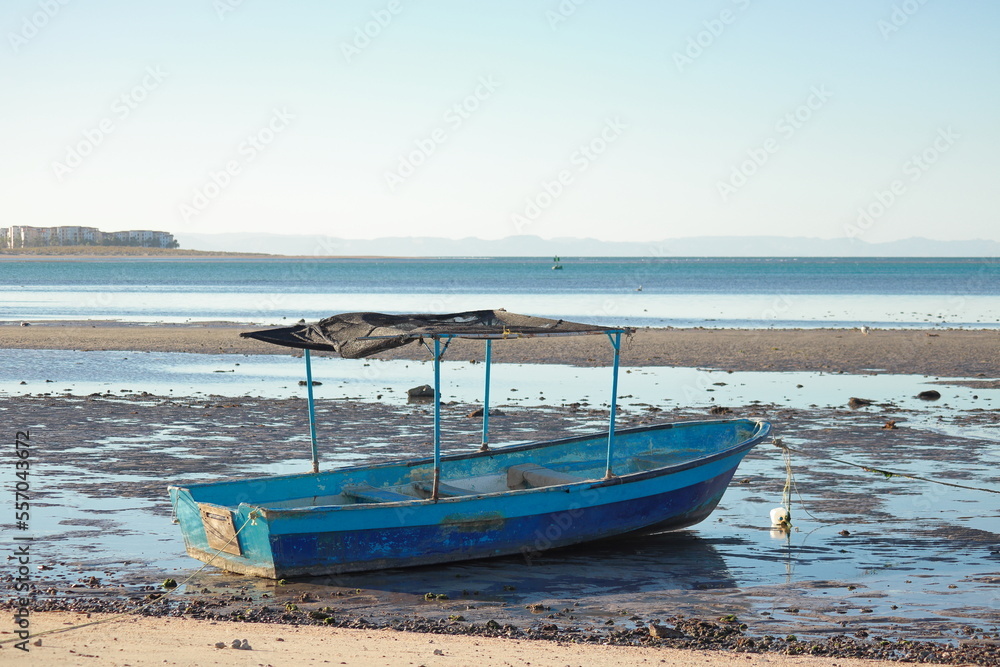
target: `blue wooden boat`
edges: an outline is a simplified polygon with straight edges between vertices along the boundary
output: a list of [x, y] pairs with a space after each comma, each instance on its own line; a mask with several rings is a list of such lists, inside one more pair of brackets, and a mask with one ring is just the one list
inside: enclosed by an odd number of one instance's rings
[[[770, 433], [768, 422], [743, 419], [684, 422], [625, 429], [615, 429], [618, 360], [622, 335], [632, 331], [515, 315], [504, 311], [477, 311], [447, 315], [392, 316], [370, 313], [345, 314], [310, 324], [242, 335], [305, 350], [313, 455], [312, 472], [169, 487], [172, 504], [189, 555], [230, 571], [274, 578], [328, 574], [430, 564], [514, 554], [530, 558], [541, 551], [630, 533], [655, 532], [691, 526], [707, 517], [716, 507], [744, 455]], [[432, 457], [319, 471], [308, 351], [328, 349], [352, 358], [412, 342], [421, 341], [432, 351], [435, 371], [434, 452]], [[611, 410], [608, 428], [594, 434], [499, 447], [489, 445], [489, 366], [492, 340], [526, 337], [606, 333], [614, 349]], [[454, 338], [478, 338], [486, 341], [486, 384], [482, 443], [472, 452], [440, 456], [440, 360]]]

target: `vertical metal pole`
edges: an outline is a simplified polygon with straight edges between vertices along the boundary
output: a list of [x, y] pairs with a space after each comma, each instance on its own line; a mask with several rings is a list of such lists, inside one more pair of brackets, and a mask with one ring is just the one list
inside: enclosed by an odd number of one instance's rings
[[612, 389], [608, 437], [607, 458], [606, 474], [605, 479], [609, 479], [614, 476], [612, 470], [613, 444], [615, 432], [619, 368], [621, 332], [613, 334], [609, 333], [607, 334], [614, 348]]
[[486, 339], [485, 358], [485, 380], [483, 414], [482, 445], [480, 451], [489, 451], [489, 437], [488, 433], [489, 429], [490, 391], [491, 367], [491, 339]]
[[317, 440], [316, 433], [315, 413], [310, 353], [309, 349], [305, 349], [306, 378], [307, 392], [308, 410], [311, 444], [312, 468], [313, 473], [319, 473]]
[[440, 479], [440, 447], [441, 415], [440, 382], [440, 369], [441, 359], [440, 338], [434, 337], [434, 431], [433, 435], [434, 453], [434, 463], [433, 482], [431, 499], [436, 501], [438, 498]]

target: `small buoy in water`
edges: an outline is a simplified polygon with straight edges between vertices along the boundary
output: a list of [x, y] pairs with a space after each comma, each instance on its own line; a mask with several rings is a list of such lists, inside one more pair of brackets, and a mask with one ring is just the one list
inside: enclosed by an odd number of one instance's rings
[[778, 507], [770, 510], [770, 519], [772, 523], [772, 527], [787, 529], [791, 527], [791, 520], [789, 511], [783, 507]]

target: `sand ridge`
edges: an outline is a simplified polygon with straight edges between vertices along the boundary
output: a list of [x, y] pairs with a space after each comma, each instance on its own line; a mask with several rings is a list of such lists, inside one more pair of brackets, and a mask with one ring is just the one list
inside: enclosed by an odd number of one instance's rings
[[[995, 377], [1000, 374], [1000, 330], [927, 329], [923, 330], [874, 330], [867, 334], [851, 329], [665, 329], [641, 329], [622, 342], [621, 363], [627, 366], [705, 367], [736, 371], [879, 372], [960, 377]], [[268, 327], [214, 323], [191, 325], [134, 325], [100, 322], [36, 323], [30, 326], [0, 325], [0, 348], [184, 352], [215, 354], [295, 354], [293, 350], [239, 337], [239, 333]], [[499, 363], [533, 363], [599, 366], [611, 364], [611, 347], [603, 335], [499, 341], [493, 347], [493, 360]], [[447, 360], [483, 360], [483, 345], [478, 341], [458, 340], [449, 349]], [[427, 359], [429, 354], [421, 346], [413, 344], [381, 354], [375, 358]]]

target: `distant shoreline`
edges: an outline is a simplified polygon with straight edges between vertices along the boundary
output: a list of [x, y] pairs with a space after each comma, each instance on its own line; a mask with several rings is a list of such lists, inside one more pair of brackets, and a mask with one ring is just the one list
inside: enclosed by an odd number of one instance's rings
[[158, 257], [225, 257], [229, 256], [250, 257], [268, 257], [272, 254], [214, 251], [203, 251], [186, 249], [126, 246], [41, 246], [25, 248], [0, 249], [0, 259], [103, 259], [137, 257], [141, 258]]
[[[533, 259], [548, 261], [552, 254], [538, 253], [529, 255], [489, 254], [468, 254], [412, 255], [406, 254], [358, 253], [338, 255], [287, 254], [217, 250], [197, 250], [185, 248], [148, 248], [132, 246], [39, 246], [28, 248], [0, 248], [0, 261], [53, 261], [57, 260], [78, 261], [165, 259], [308, 260], [366, 259], [373, 260], [393, 259], [431, 261], [493, 260], [502, 261]], [[941, 261], [974, 263], [999, 262], [1000, 258], [988, 256], [902, 256], [774, 255], [666, 255], [654, 257], [647, 255], [573, 255], [562, 253], [562, 263], [570, 269], [575, 261], [585, 262], [597, 260], [682, 261], [712, 261], [716, 262], [739, 261], [849, 261], [869, 264], [875, 262], [909, 263], [914, 262], [936, 263]]]
[[[123, 246], [47, 246], [15, 249], [0, 248], [0, 261], [81, 261], [165, 259], [244, 260], [313, 260], [390, 260], [457, 261], [481, 260], [512, 261], [531, 259], [549, 261], [551, 256], [544, 254], [522, 255], [506, 255], [473, 254], [459, 255], [363, 254], [324, 255], [264, 253]], [[597, 260], [612, 261], [762, 261], [849, 261], [863, 263], [882, 262], [905, 263], [967, 262], [976, 263], [1000, 261], [997, 257], [983, 256], [848, 256], [776, 255], [772, 256], [698, 255], [675, 255], [656, 257], [637, 255], [563, 255], [562, 263], [570, 269], [575, 261], [585, 262]]]
[[0, 249], [0, 261], [85, 261], [142, 259], [245, 259], [276, 260], [320, 259], [392, 259], [405, 257], [365, 255], [316, 256], [237, 252], [119, 246], [49, 246], [40, 247], [9, 249]]

